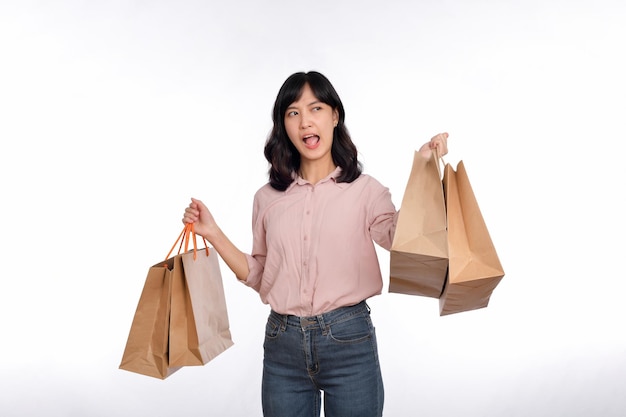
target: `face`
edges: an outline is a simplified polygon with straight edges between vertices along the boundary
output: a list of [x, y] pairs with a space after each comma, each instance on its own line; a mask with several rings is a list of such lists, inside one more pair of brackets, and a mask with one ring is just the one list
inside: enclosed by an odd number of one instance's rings
[[332, 161], [331, 151], [333, 138], [333, 132], [338, 120], [338, 112], [327, 104], [319, 101], [312, 91], [308, 84], [305, 84], [300, 98], [288, 107], [284, 116], [285, 128], [290, 139], [300, 154], [302, 162], [322, 161], [327, 162]]

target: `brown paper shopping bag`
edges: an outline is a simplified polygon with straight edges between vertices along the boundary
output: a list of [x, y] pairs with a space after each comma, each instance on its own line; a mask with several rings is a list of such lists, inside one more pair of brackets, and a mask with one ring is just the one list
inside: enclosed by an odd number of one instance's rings
[[413, 165], [403, 198], [390, 255], [390, 276], [389, 291], [391, 292], [439, 298], [443, 289], [448, 263], [448, 254], [445, 205], [438, 158], [434, 151], [430, 159], [424, 158], [419, 152], [415, 152]]
[[[169, 252], [165, 260], [151, 267], [136, 311], [120, 366], [122, 369], [158, 378], [164, 379], [184, 365], [197, 365], [204, 364], [231, 345], [224, 295], [216, 252], [207, 247], [202, 251], [198, 252], [194, 238], [194, 250], [188, 250], [189, 239], [193, 232], [193, 224], [187, 224]], [[200, 360], [191, 360], [186, 356], [180, 354], [182, 350], [199, 353]], [[184, 263], [190, 264], [187, 268], [193, 278], [190, 290], [185, 275]], [[220, 330], [219, 338], [212, 338], [207, 342], [207, 335], [213, 335], [207, 328], [211, 329], [215, 328]], [[210, 273], [213, 284], [208, 286], [202, 284], [205, 279], [202, 273]], [[196, 309], [192, 308], [186, 297], [196, 300]], [[170, 256], [180, 241], [179, 252], [174, 257]], [[172, 364], [172, 348], [178, 357]], [[207, 302], [214, 306], [206, 309]], [[185, 253], [180, 254], [184, 243]], [[211, 289], [210, 295], [206, 289]], [[184, 299], [181, 304], [181, 294]], [[201, 261], [195, 264], [196, 259]]]
[[473, 191], [464, 165], [462, 161], [458, 163], [456, 171], [447, 163], [444, 172], [444, 186], [446, 201], [448, 227], [449, 271], [444, 290], [440, 300], [440, 315], [444, 315], [483, 308], [487, 306], [493, 291], [504, 276], [504, 272]]
[[125, 370], [161, 379], [165, 379], [180, 368], [174, 368], [169, 365], [169, 331], [171, 288], [171, 274], [168, 268], [162, 262], [149, 269], [132, 323], [124, 353], [119, 368]]
[[183, 366], [204, 365], [233, 345], [230, 331], [223, 284], [216, 251], [206, 248], [202, 250], [196, 250], [194, 237], [194, 251], [188, 251], [173, 258], [172, 291], [170, 333], [170, 366]]

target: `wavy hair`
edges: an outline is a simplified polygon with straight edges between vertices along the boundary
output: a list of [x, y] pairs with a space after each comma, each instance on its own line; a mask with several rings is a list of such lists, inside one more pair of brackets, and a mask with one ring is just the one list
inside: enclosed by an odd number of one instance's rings
[[284, 191], [294, 180], [294, 173], [299, 171], [301, 160], [299, 153], [288, 137], [284, 122], [287, 107], [300, 98], [302, 94], [304, 86], [308, 84], [316, 98], [338, 112], [338, 123], [333, 133], [333, 141], [331, 151], [334, 164], [342, 168], [340, 175], [336, 178], [337, 182], [352, 182], [360, 176], [362, 171], [362, 165], [358, 159], [357, 149], [352, 140], [347, 129], [344, 124], [345, 114], [343, 105], [336, 91], [328, 79], [319, 72], [312, 71], [295, 73], [288, 77], [279, 90], [272, 113], [273, 127], [267, 139], [264, 150], [265, 157], [270, 164], [269, 173], [269, 183], [275, 190]]

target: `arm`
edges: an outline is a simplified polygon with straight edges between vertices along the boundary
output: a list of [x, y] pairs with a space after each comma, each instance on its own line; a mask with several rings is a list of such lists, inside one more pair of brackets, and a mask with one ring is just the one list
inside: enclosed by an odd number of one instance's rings
[[192, 198], [192, 201], [186, 209], [183, 218], [183, 223], [194, 223], [194, 227], [195, 233], [207, 239], [213, 247], [239, 280], [245, 281], [250, 273], [246, 255], [233, 244], [218, 226], [208, 208], [199, 200]]

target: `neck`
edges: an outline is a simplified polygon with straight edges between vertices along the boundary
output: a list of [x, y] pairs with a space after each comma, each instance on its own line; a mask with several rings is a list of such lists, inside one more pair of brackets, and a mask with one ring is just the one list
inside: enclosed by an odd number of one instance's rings
[[313, 184], [315, 184], [321, 180], [326, 177], [336, 169], [336, 166], [332, 160], [328, 162], [308, 163], [302, 162], [301, 164], [299, 173], [302, 178], [308, 181]]

